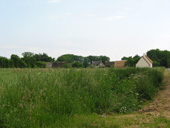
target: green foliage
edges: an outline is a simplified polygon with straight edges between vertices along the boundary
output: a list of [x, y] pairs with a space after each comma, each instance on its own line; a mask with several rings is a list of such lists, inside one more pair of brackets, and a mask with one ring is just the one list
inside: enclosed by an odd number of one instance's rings
[[81, 56], [79, 56], [71, 54], [66, 54], [64, 55], [63, 55], [57, 58], [58, 63], [59, 62], [72, 63], [76, 61], [81, 62], [83, 62], [84, 58]]
[[49, 62], [54, 62], [54, 58], [53, 58], [49, 56], [45, 53], [41, 54], [35, 54], [36, 61], [40, 61]]
[[114, 112], [122, 113], [126, 113], [131, 112], [140, 108], [142, 104], [144, 99], [152, 99], [161, 85], [162, 79], [162, 74], [158, 70], [154, 69], [138, 69], [134, 68], [120, 69], [114, 69], [110, 68], [110, 69], [59, 69], [7, 69], [1, 69], [0, 74], [0, 117], [0, 127], [11, 127], [15, 128], [22, 127], [62, 127], [67, 125], [69, 121], [71, 121], [73, 117], [78, 117], [82, 114], [89, 114], [96, 113], [100, 114]]
[[102, 61], [105, 65], [105, 63], [110, 61], [110, 58], [106, 56], [90, 56], [92, 55], [88, 56], [87, 58], [92, 65], [92, 61]]
[[23, 58], [23, 60], [27, 63], [27, 67], [32, 68], [34, 68], [36, 65], [36, 59], [34, 55], [34, 53], [28, 52], [24, 52], [23, 54], [22, 52]]
[[163, 51], [162, 51], [158, 49], [153, 49], [147, 52], [148, 57], [150, 57], [150, 59], [154, 62], [153, 65], [154, 66], [163, 66], [167, 68], [169, 68], [170, 66], [170, 51], [165, 50]]
[[65, 64], [61, 67], [66, 68], [72, 68], [68, 66], [70, 65], [66, 64]]
[[140, 57], [141, 56], [136, 55], [133, 57], [129, 56], [131, 57], [123, 57], [122, 60], [127, 60], [125, 64], [126, 66], [131, 67], [135, 67], [137, 62], [139, 61]]
[[71, 54], [66, 54], [64, 55], [63, 55], [57, 58], [58, 63], [59, 62], [72, 63], [76, 61], [84, 64], [84, 67], [87, 67], [88, 65], [88, 63], [92, 63], [92, 61], [102, 61], [104, 63], [109, 61], [111, 59], [109, 57], [105, 56], [91, 56], [91, 55], [87, 57], [84, 57]]
[[46, 53], [40, 54], [36, 54], [29, 52], [26, 52], [22, 53], [23, 57], [21, 59], [18, 55], [12, 54], [10, 59], [8, 59], [4, 57], [0, 57], [0, 68], [33, 68], [37, 67], [41, 68], [45, 68], [46, 66], [45, 62], [54, 62], [54, 58], [49, 57]]
[[45, 68], [46, 67], [46, 63], [41, 61], [37, 61], [36, 64], [37, 67], [41, 68]]
[[11, 57], [12, 62], [13, 60], [14, 66], [15, 68], [19, 68], [20, 66], [20, 62], [21, 60], [19, 56], [12, 54]]
[[5, 57], [0, 57], [0, 68], [8, 68], [9, 64], [9, 62], [7, 58]]
[[72, 65], [73, 68], [79, 68], [83, 67], [83, 64], [79, 62], [74, 62]]
[[83, 63], [83, 67], [86, 68], [89, 66], [88, 62], [89, 64], [88, 58], [85, 58]]

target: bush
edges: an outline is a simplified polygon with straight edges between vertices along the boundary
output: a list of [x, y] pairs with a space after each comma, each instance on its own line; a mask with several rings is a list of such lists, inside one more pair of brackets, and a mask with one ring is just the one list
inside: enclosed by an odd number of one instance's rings
[[73, 68], [79, 68], [83, 67], [83, 64], [79, 62], [74, 62], [72, 65]]
[[37, 61], [36, 64], [37, 67], [40, 68], [46, 68], [46, 62], [41, 61]]

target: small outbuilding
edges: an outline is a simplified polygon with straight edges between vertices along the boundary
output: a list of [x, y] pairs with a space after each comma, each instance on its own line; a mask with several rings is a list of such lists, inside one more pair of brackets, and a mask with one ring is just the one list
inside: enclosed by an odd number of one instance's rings
[[56, 62], [52, 63], [52, 68], [62, 68], [65, 63], [63, 62]]
[[114, 67], [114, 62], [106, 62], [105, 65], [105, 67], [110, 67], [108, 68], [113, 67]]
[[114, 61], [114, 68], [124, 68], [125, 66], [126, 60], [122, 60], [118, 61]]
[[46, 68], [52, 68], [52, 64], [54, 63], [50, 62], [46, 62]]
[[143, 54], [143, 55], [138, 62], [137, 61], [136, 67], [148, 67], [152, 68], [153, 64], [152, 60], [145, 54]]
[[97, 67], [105, 67], [105, 66], [102, 61], [92, 61], [92, 66]]

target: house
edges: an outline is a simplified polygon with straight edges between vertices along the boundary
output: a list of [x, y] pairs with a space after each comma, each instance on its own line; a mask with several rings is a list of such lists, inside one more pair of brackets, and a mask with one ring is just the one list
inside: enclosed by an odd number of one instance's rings
[[114, 68], [124, 68], [125, 66], [126, 60], [122, 60], [118, 61], [114, 61]]
[[151, 67], [152, 68], [153, 63], [151, 59], [145, 54], [143, 54], [143, 55], [138, 62], [137, 61], [136, 67]]
[[102, 61], [92, 61], [92, 66], [97, 67], [105, 67], [105, 66]]
[[52, 63], [52, 68], [62, 68], [65, 63], [63, 62], [56, 62]]
[[105, 65], [105, 67], [114, 67], [114, 62], [106, 62]]
[[54, 63], [50, 62], [46, 62], [46, 68], [52, 68], [52, 64]]

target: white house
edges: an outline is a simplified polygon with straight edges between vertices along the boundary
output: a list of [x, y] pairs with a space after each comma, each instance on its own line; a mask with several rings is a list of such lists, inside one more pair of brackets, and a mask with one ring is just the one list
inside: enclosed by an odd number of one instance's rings
[[143, 54], [143, 55], [138, 62], [137, 61], [136, 67], [151, 67], [152, 68], [153, 63], [151, 59], [145, 54]]

